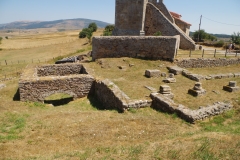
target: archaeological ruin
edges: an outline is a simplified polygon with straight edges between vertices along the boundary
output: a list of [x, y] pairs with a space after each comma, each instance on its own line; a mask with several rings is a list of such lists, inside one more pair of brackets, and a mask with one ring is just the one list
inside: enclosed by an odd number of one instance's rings
[[[163, 59], [173, 61], [176, 54], [176, 50], [179, 48], [184, 49], [190, 49], [195, 50], [196, 46], [194, 41], [189, 37], [190, 24], [181, 20], [181, 15], [173, 12], [169, 12], [165, 5], [164, 5], [163, 1], [151, 0], [116, 0], [115, 27], [113, 33], [114, 36], [108, 37], [94, 37], [92, 41], [93, 51], [92, 53], [94, 61], [96, 59], [110, 57], [138, 57], [150, 59]], [[162, 33], [160, 37], [153, 35], [158, 32]]]
[[[184, 92], [192, 94], [194, 96], [203, 95], [207, 92], [202, 87], [201, 81], [208, 80], [214, 80], [226, 78], [233, 78], [240, 77], [240, 73], [223, 73], [215, 75], [202, 75], [190, 72], [186, 68], [200, 68], [221, 66], [225, 66], [240, 63], [240, 59], [203, 59], [188, 59], [176, 60], [175, 56], [178, 49], [195, 49], [195, 44], [189, 36], [190, 24], [181, 20], [181, 15], [173, 12], [169, 12], [162, 0], [116, 0], [116, 8], [114, 36], [103, 37], [93, 37], [92, 42], [92, 51], [91, 55], [93, 61], [102, 58], [117, 58], [122, 57], [143, 58], [157, 60], [167, 60], [172, 62], [172, 66], [167, 66], [169, 73], [162, 72], [158, 68], [145, 70], [144, 78], [165, 78], [163, 82], [170, 83], [178, 83], [177, 76], [184, 76], [193, 81], [196, 81], [195, 86]], [[174, 94], [169, 86], [165, 84], [160, 86], [158, 90], [149, 86], [144, 86], [151, 91], [150, 100], [142, 99], [133, 100], [126, 95], [118, 86], [108, 79], [99, 79], [87, 68], [81, 63], [76, 62], [77, 57], [65, 59], [58, 64], [50, 65], [44, 65], [26, 68], [19, 79], [19, 92], [21, 101], [43, 102], [46, 97], [56, 93], [65, 93], [71, 96], [75, 99], [90, 96], [96, 98], [104, 107], [104, 109], [115, 109], [121, 112], [132, 108], [137, 109], [137, 108], [150, 107], [154, 109], [169, 113], [175, 113], [181, 118], [193, 124], [196, 120], [202, 120], [211, 116], [217, 115], [233, 108], [232, 103], [222, 102], [216, 102], [213, 104], [193, 110], [174, 102]], [[224, 84], [223, 89], [227, 91], [240, 91], [235, 81], [230, 81], [228, 86]], [[157, 31], [161, 32], [162, 36], [153, 36]], [[119, 69], [124, 70], [127, 66], [117, 66]], [[135, 65], [129, 64], [129, 68]], [[74, 63], [65, 63], [70, 61]]]

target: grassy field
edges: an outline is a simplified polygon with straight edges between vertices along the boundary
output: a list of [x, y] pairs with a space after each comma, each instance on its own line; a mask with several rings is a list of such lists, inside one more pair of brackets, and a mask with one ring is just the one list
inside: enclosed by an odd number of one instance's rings
[[[18, 77], [8, 81], [0, 82], [7, 86], [0, 90], [0, 159], [8, 160], [23, 159], [38, 159], [42, 160], [51, 159], [122, 159], [150, 159], [154, 160], [167, 159], [197, 159], [201, 160], [230, 159], [237, 160], [240, 156], [240, 97], [239, 92], [232, 94], [222, 91], [222, 86], [228, 84], [230, 79], [215, 80], [203, 82], [203, 88], [207, 90], [207, 95], [201, 98], [195, 98], [187, 94], [187, 90], [193, 87], [194, 82], [187, 79], [181, 76], [176, 76], [178, 82], [170, 85], [175, 96], [175, 101], [192, 108], [218, 101], [231, 101], [234, 105], [234, 109], [223, 114], [192, 125], [180, 119], [175, 115], [171, 115], [156, 111], [150, 108], [129, 111], [121, 114], [114, 110], [98, 110], [100, 104], [93, 98], [86, 98], [78, 99], [62, 106], [54, 107], [52, 105], [33, 102], [19, 102], [16, 94], [18, 87]], [[95, 62], [86, 63], [85, 65], [92, 68], [96, 77], [100, 79], [108, 78], [118, 85], [127, 95], [133, 99], [148, 99], [150, 92], [144, 86], [150, 86], [158, 89], [162, 82], [163, 78], [146, 78], [144, 75], [145, 69], [159, 69], [163, 72], [167, 72], [166, 67], [172, 63], [161, 61], [152, 61], [128, 58], [119, 58], [117, 59], [102, 59]], [[56, 44], [49, 44], [45, 46], [34, 47], [22, 49], [16, 49], [6, 48], [0, 52], [0, 61], [23, 60], [25, 59], [29, 61], [24, 63], [15, 63], [7, 65], [0, 65], [0, 76], [9, 73], [13, 73], [26, 67], [36, 57], [48, 57], [46, 61], [40, 61], [40, 63], [53, 63], [52, 56], [59, 57], [59, 53], [55, 54], [61, 46], [63, 50], [62, 56], [76, 55], [88, 52], [91, 48], [90, 44], [85, 44], [87, 40], [79, 40], [77, 37], [79, 31], [64, 32], [65, 36], [71, 34], [74, 41], [72, 42]], [[207, 74], [226, 73], [240, 70], [238, 65], [207, 69], [192, 69], [191, 71], [195, 73]], [[43, 35], [30, 35], [25, 37], [52, 37], [53, 42], [55, 39], [52, 33], [47, 33]], [[17, 44], [21, 38], [17, 36], [11, 46], [18, 46]], [[63, 33], [56, 33], [56, 42]], [[30, 40], [26, 40], [23, 46], [27, 46]], [[122, 71], [118, 66], [127, 66]], [[39, 43], [35, 38], [31, 44]], [[240, 78], [230, 80], [235, 80], [240, 84]], [[42, 44], [48, 43], [50, 42], [42, 40]], [[2, 45], [7, 45], [4, 39]], [[95, 35], [101, 35], [100, 31]], [[129, 68], [129, 64], [135, 65]], [[39, 64], [38, 60], [34, 63]]]

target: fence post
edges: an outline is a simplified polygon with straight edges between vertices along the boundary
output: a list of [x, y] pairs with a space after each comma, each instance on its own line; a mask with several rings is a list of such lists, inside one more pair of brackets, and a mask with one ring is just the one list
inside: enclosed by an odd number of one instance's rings
[[5, 75], [5, 80], [6, 78], [6, 73]]
[[236, 50], [236, 54], [235, 57], [237, 57], [238, 51], [239, 50]]
[[7, 65], [7, 61], [5, 60], [6, 65]]
[[225, 54], [225, 58], [227, 55], [227, 51]]
[[192, 52], [191, 48], [190, 50], [189, 57], [191, 57]]
[[214, 57], [216, 57], [216, 50], [215, 48]]
[[203, 48], [202, 57], [203, 59], [204, 56], [204, 50]]

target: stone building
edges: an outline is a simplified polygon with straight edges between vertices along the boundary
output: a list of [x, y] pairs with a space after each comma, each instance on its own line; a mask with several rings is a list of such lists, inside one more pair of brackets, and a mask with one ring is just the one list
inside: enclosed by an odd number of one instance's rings
[[189, 36], [189, 30], [191, 25], [188, 23], [181, 20], [181, 15], [177, 14], [173, 12], [169, 12], [165, 5], [164, 6], [163, 0], [116, 0], [115, 26], [113, 33], [113, 35], [118, 36], [153, 36], [156, 32], [160, 31], [163, 36], [173, 36], [180, 35], [180, 49], [195, 49], [195, 43]]

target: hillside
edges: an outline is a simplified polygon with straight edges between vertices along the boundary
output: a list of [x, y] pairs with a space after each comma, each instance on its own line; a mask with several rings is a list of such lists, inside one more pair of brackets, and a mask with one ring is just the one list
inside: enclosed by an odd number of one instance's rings
[[95, 22], [99, 28], [103, 28], [110, 23], [100, 21], [87, 19], [79, 18], [77, 19], [68, 19], [64, 20], [46, 21], [18, 21], [10, 23], [4, 24], [0, 24], [0, 30], [19, 29], [30, 29], [45, 28], [49, 28], [66, 29], [81, 29], [86, 27], [90, 24], [89, 23]]

